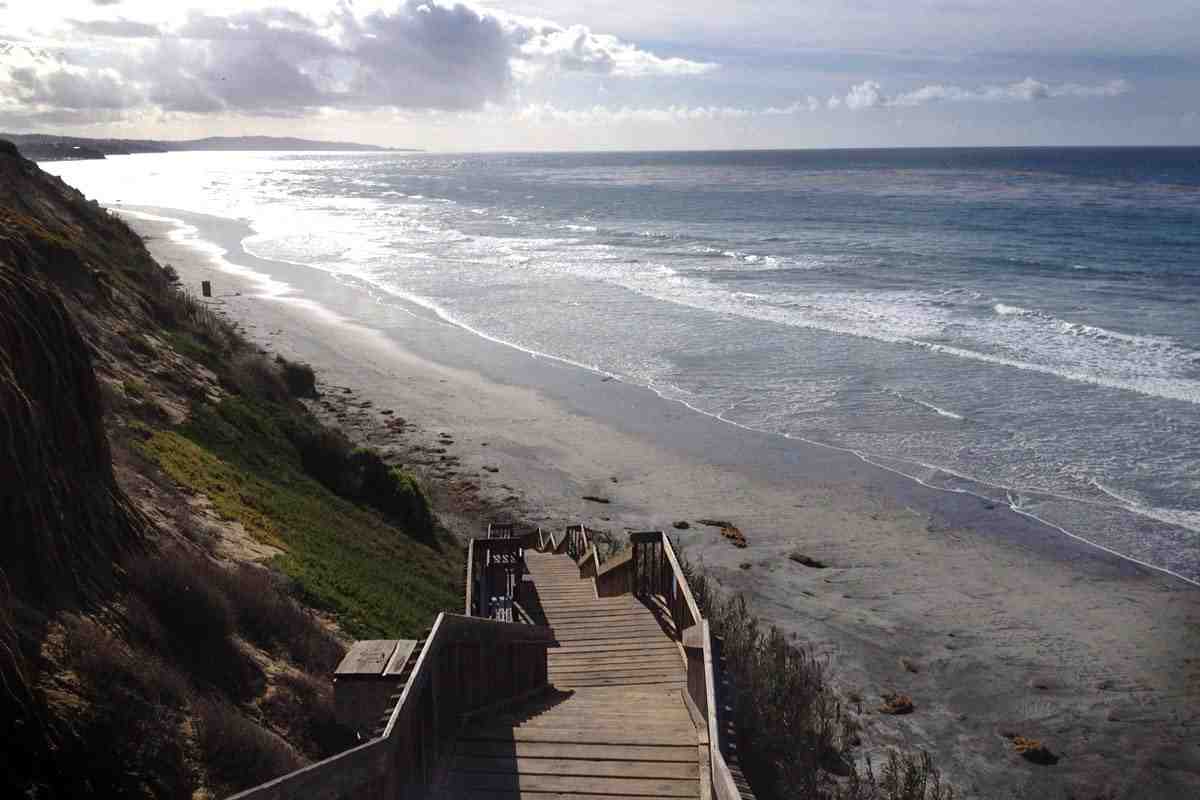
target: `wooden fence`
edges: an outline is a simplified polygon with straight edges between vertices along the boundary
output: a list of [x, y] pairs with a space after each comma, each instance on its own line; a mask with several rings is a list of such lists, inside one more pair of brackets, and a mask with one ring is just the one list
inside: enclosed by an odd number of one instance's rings
[[438, 762], [466, 719], [501, 704], [519, 701], [547, 687], [547, 648], [552, 642], [552, 634], [546, 627], [508, 623], [440, 613], [382, 736], [350, 750], [234, 796], [236, 800], [384, 800], [425, 796], [438, 779]]

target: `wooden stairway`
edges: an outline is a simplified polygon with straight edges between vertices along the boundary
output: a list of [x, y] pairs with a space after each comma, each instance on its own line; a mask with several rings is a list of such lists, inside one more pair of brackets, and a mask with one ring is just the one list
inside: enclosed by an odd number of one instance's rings
[[541, 609], [559, 644], [547, 653], [551, 692], [512, 714], [490, 718], [460, 735], [445, 787], [445, 796], [503, 800], [520, 797], [541, 800], [635, 800], [641, 798], [698, 798], [700, 790], [698, 735], [683, 699], [686, 677], [680, 650], [656, 615], [634, 597], [597, 598], [593, 580], [579, 578], [579, 568], [566, 556], [527, 551], [525, 557]]

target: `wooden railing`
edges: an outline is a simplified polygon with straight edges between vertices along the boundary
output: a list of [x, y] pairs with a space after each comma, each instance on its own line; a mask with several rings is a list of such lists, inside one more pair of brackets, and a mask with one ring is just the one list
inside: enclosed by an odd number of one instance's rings
[[514, 604], [518, 599], [518, 595], [525, 570], [523, 551], [527, 544], [526, 537], [472, 539], [468, 544], [465, 595], [465, 612], [467, 616], [495, 619], [503, 621], [514, 621]]
[[718, 719], [716, 668], [711, 632], [696, 603], [669, 538], [660, 531], [630, 533], [632, 548], [624, 560], [605, 564], [597, 578], [597, 591], [602, 596], [630, 590], [651, 607], [668, 616], [674, 637], [682, 646], [687, 662], [687, 690], [685, 698], [696, 715], [707, 722], [706, 730], [701, 731], [702, 743], [707, 743], [708, 764], [701, 784], [718, 800], [741, 800], [742, 794], [735, 783], [724, 756], [723, 732]]
[[579, 568], [581, 578], [593, 578], [598, 574], [600, 567], [599, 552], [591, 536], [591, 532], [582, 524], [576, 527], [568, 528], [565, 533], [565, 550]]
[[464, 721], [499, 705], [519, 701], [544, 689], [548, 683], [546, 649], [552, 642], [551, 632], [546, 627], [514, 624], [441, 613], [437, 619], [418, 660], [381, 736], [355, 748], [234, 796], [236, 800], [340, 800], [351, 797], [366, 800], [388, 800], [426, 795], [437, 782], [442, 759]]

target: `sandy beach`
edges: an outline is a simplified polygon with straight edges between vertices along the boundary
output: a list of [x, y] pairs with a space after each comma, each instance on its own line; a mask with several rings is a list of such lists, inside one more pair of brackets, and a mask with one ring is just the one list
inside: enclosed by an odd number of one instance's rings
[[[674, 531], [688, 558], [701, 563], [727, 590], [744, 592], [756, 612], [826, 658], [851, 710], [864, 724], [862, 751], [877, 759], [887, 746], [926, 750], [967, 797], [1200, 797], [1200, 588], [1088, 545], [1008, 509], [972, 495], [933, 490], [839, 450], [741, 429], [607, 376], [511, 348], [375, 294], [368, 287], [309, 268], [251, 257], [240, 246], [249, 229], [239, 222], [163, 209], [134, 209], [127, 217], [161, 263], [173, 265], [189, 289], [212, 280], [215, 307], [264, 348], [315, 365], [324, 395], [313, 409], [406, 464], [417, 466], [452, 526], [469, 536], [482, 517], [497, 512], [546, 529], [581, 523], [609, 531], [665, 529], [684, 519], [689, 529]], [[1061, 760], [1051, 767], [1026, 763], [1005, 736], [1013, 734], [1042, 739]], [[887, 689], [909, 694], [917, 708], [902, 718], [874, 713]], [[745, 533], [750, 546], [739, 550], [697, 519], [729, 519]], [[797, 552], [826, 565], [815, 569], [787, 558]]]

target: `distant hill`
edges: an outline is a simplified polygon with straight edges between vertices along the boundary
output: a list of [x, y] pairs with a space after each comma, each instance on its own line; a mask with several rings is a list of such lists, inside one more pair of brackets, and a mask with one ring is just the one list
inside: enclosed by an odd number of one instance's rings
[[309, 140], [291, 137], [248, 136], [244, 137], [210, 137], [192, 140], [164, 140], [73, 137], [43, 134], [14, 134], [0, 133], [0, 139], [11, 140], [26, 157], [36, 160], [50, 160], [92, 158], [140, 153], [157, 153], [175, 151], [348, 151], [371, 152], [412, 152], [412, 150], [382, 147], [355, 143]]

